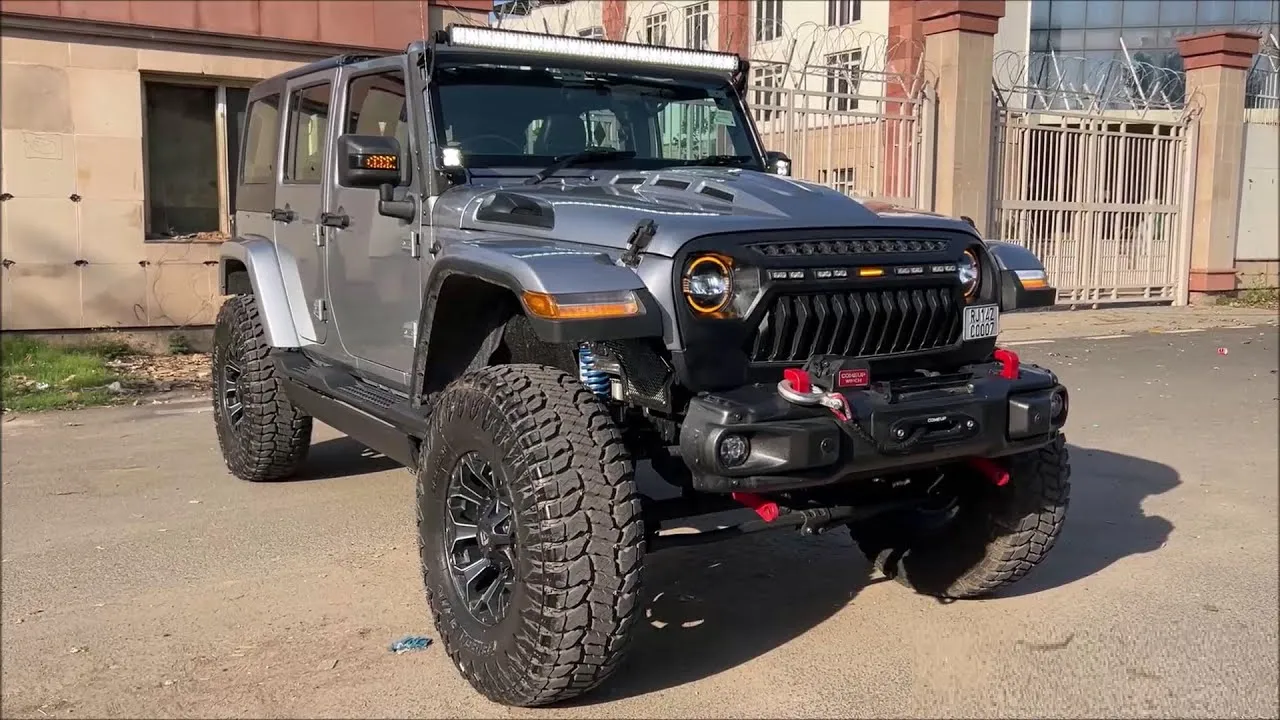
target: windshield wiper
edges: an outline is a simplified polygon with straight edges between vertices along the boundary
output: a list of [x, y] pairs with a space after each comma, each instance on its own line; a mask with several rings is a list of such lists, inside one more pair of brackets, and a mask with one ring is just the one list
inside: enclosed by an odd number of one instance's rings
[[687, 162], [689, 166], [740, 166], [754, 163], [756, 159], [748, 155], [710, 155], [699, 159]]
[[526, 180], [525, 184], [536, 185], [554, 174], [568, 167], [589, 161], [600, 161], [628, 159], [636, 155], [635, 151], [598, 148], [592, 148], [561, 157]]

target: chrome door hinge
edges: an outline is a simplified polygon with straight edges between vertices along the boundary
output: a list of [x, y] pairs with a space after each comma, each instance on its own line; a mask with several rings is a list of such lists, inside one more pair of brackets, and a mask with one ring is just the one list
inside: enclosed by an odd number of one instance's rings
[[402, 250], [409, 252], [411, 258], [417, 258], [421, 257], [421, 234], [417, 231], [411, 231], [407, 237], [402, 240]]
[[418, 322], [408, 322], [403, 324], [403, 336], [410, 344], [415, 345], [417, 344]]
[[327, 302], [323, 299], [316, 299], [313, 304], [313, 313], [317, 321], [324, 322], [327, 318]]
[[322, 225], [318, 224], [315, 227], [315, 239], [317, 247], [324, 247], [326, 244], [326, 227]]

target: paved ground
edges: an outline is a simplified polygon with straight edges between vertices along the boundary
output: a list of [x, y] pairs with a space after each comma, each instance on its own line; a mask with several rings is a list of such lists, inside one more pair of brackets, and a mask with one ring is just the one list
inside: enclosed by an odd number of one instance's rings
[[3, 426], [3, 689], [4, 716], [202, 716], [704, 717], [889, 716], [1277, 716], [1277, 331], [1263, 327], [1026, 345], [1023, 358], [1055, 366], [1073, 391], [1072, 444], [1075, 486], [1067, 529], [1049, 562], [999, 599], [941, 605], [874, 578], [843, 535], [814, 540], [782, 535], [653, 556], [648, 577], [649, 623], [642, 625], [630, 662], [605, 690], [571, 707], [541, 712], [511, 711], [485, 703], [464, 684], [438, 647], [398, 657], [386, 645], [406, 633], [433, 633], [420, 593], [412, 523], [411, 476], [321, 428], [304, 480], [264, 486], [236, 482], [222, 470], [204, 401], [9, 418]]

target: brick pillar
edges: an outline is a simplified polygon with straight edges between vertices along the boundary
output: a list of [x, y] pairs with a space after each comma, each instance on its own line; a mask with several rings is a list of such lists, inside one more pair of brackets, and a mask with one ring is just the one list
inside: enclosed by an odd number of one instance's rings
[[1241, 175], [1244, 145], [1245, 93], [1246, 76], [1254, 55], [1259, 51], [1259, 35], [1233, 31], [1220, 31], [1179, 38], [1178, 44], [1186, 72], [1186, 94], [1188, 99], [1196, 98], [1202, 107], [1195, 164], [1195, 178], [1188, 287], [1192, 300], [1202, 300], [1213, 294], [1236, 290], [1235, 258], [1241, 194]]
[[607, 39], [617, 41], [625, 40], [624, 36], [627, 31], [627, 0], [604, 0], [602, 11], [602, 20]]
[[[917, 4], [915, 0], [889, 0], [889, 22], [886, 70], [892, 78], [885, 86], [885, 113], [890, 116], [909, 114], [913, 107], [900, 101], [913, 97], [913, 93], [919, 89], [914, 86], [923, 51], [922, 47], [923, 37], [921, 26], [916, 17]], [[882, 193], [894, 197], [910, 197], [915, 190], [916, 180], [912, 171], [915, 166], [914, 141], [919, 129], [905, 120], [892, 120], [883, 124]], [[916, 112], [916, 123], [921, 120]]]
[[1005, 0], [920, 0], [916, 11], [925, 40], [925, 63], [937, 76], [937, 130], [934, 211], [953, 216], [969, 215], [981, 231], [987, 229], [993, 137], [992, 90], [992, 73], [994, 57], [994, 37], [1005, 8]]
[[748, 0], [717, 0], [717, 11], [718, 21], [717, 25], [716, 50], [735, 53], [744, 58], [749, 57], [750, 27]]

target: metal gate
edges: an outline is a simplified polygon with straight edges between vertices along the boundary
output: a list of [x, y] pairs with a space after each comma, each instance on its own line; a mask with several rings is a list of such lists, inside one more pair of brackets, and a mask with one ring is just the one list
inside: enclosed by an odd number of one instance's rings
[[1128, 60], [1091, 65], [1081, 59], [1005, 54], [997, 58], [992, 209], [988, 237], [1025, 246], [1042, 260], [1063, 304], [1184, 301], [1190, 230], [1188, 208], [1194, 181], [1194, 118], [1183, 101], [1185, 82], [1181, 73]]
[[778, 40], [753, 44], [747, 100], [766, 148], [786, 153], [792, 160], [792, 176], [825, 185], [863, 200], [881, 201], [913, 208], [932, 207], [932, 159], [932, 95], [920, 62], [922, 47], [899, 47], [881, 35], [810, 24], [791, 31], [781, 27]]

